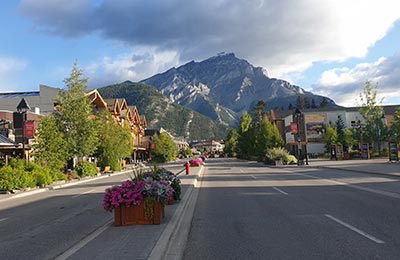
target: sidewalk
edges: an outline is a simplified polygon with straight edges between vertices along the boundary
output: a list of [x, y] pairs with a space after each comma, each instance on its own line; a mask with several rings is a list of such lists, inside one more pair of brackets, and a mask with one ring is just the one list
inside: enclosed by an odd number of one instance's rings
[[342, 160], [336, 161], [325, 159], [309, 159], [309, 165], [303, 166], [305, 167], [328, 168], [344, 170], [356, 172], [375, 174], [396, 177], [400, 177], [400, 162], [391, 162], [386, 158], [375, 159], [363, 160], [359, 159], [349, 160]]
[[[57, 260], [66, 259], [96, 259], [100, 260], [119, 259], [163, 259], [166, 254], [178, 255], [184, 252], [174, 252], [181, 249], [179, 247], [184, 248], [185, 240], [185, 234], [176, 234], [178, 230], [182, 230], [189, 229], [190, 222], [185, 221], [187, 218], [191, 220], [191, 216], [186, 214], [193, 214], [194, 207], [197, 197], [198, 189], [195, 188], [199, 185], [200, 177], [204, 170], [203, 166], [199, 167], [191, 167], [189, 176], [184, 172], [179, 175], [182, 185], [181, 201], [177, 202], [172, 205], [167, 205], [165, 209], [165, 217], [160, 225], [147, 225], [113, 226], [113, 212], [110, 216], [109, 221], [63, 254], [56, 258]], [[170, 245], [170, 240], [179, 241], [178, 250], [176, 245]], [[174, 236], [181, 236], [177, 239], [170, 239]], [[180, 169], [172, 172], [176, 173], [183, 168], [179, 165]]]

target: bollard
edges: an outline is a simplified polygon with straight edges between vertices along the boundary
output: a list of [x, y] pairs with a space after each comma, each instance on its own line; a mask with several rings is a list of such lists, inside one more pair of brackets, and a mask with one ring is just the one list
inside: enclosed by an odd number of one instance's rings
[[189, 175], [190, 171], [190, 163], [188, 162], [185, 163], [186, 175]]

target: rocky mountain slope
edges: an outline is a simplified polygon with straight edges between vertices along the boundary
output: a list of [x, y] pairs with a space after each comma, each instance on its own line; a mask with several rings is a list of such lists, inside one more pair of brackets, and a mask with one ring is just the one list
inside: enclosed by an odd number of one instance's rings
[[227, 131], [226, 127], [207, 117], [190, 109], [174, 103], [160, 93], [153, 87], [144, 84], [127, 81], [122, 83], [108, 86], [98, 89], [103, 98], [125, 98], [129, 106], [133, 105], [137, 106], [139, 113], [145, 115], [148, 124], [148, 128], [158, 128], [162, 127], [177, 137], [184, 137], [188, 140], [198, 140], [214, 138], [220, 139], [225, 137]]
[[260, 67], [255, 67], [245, 60], [237, 58], [233, 53], [227, 54], [223, 53], [200, 62], [190, 62], [177, 68], [172, 68], [163, 73], [155, 75], [140, 82], [154, 86], [172, 102], [188, 107], [219, 122], [229, 126], [235, 125], [244, 111], [250, 111], [259, 100], [263, 100], [267, 105], [267, 109], [278, 108], [286, 109], [291, 105], [296, 108], [297, 98], [307, 99], [309, 103], [320, 104], [325, 98], [329, 106], [336, 106], [335, 102], [325, 97], [319, 96], [305, 90], [286, 81], [268, 77], [266, 70]]

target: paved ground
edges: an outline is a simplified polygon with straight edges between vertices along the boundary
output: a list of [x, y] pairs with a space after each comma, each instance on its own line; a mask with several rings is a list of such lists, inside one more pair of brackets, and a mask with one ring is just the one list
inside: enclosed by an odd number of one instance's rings
[[360, 160], [344, 160], [336, 161], [320, 159], [311, 159], [308, 166], [306, 165], [300, 167], [310, 167], [329, 168], [342, 169], [351, 171], [376, 174], [385, 175], [396, 176], [400, 177], [400, 162], [391, 162], [386, 158], [378, 158], [380, 159]]
[[[180, 175], [184, 189], [183, 188], [182, 200], [178, 203], [167, 207], [165, 221], [160, 225], [116, 227], [111, 222], [101, 227], [66, 252], [57, 259], [179, 259], [180, 250], [185, 246], [185, 234], [176, 234], [177, 229], [185, 232], [189, 232], [190, 225], [194, 208], [197, 198], [198, 189], [194, 189], [203, 171], [203, 167], [191, 167], [191, 175], [184, 175], [184, 172]], [[343, 169], [351, 171], [396, 176], [400, 177], [400, 163], [390, 163], [385, 159], [335, 161], [316, 159], [310, 159], [309, 165], [301, 166], [276, 166], [279, 167], [310, 167]], [[16, 194], [0, 194], [0, 200], [12, 200], [13, 197], [27, 196], [37, 192], [45, 192], [46, 188], [33, 191]], [[173, 172], [179, 172], [182, 168], [181, 162], [176, 164], [171, 164], [168, 166], [174, 168]], [[62, 188], [59, 186], [55, 186], [47, 189]], [[175, 244], [170, 244], [172, 240]]]

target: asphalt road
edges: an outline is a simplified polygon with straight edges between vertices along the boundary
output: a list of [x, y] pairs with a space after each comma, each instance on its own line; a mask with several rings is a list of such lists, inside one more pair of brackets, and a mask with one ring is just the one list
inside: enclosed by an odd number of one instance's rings
[[338, 259], [342, 260], [349, 259], [400, 259], [400, 212], [399, 208], [400, 196], [400, 178], [395, 178], [330, 169], [319, 169], [304, 167], [282, 168], [269, 168], [256, 163], [221, 158], [208, 160], [201, 187], [184, 256], [186, 260], [207, 259], [297, 259]]
[[53, 259], [59, 255], [103, 225], [107, 224], [113, 219], [113, 215], [102, 209], [102, 202], [105, 188], [120, 183], [122, 179], [127, 179], [126, 175], [122, 174], [98, 180], [60, 189], [52, 190], [24, 197], [4, 201], [0, 201], [0, 259], [11, 259], [15, 260], [20, 259], [36, 259], [40, 260], [49, 259]]

